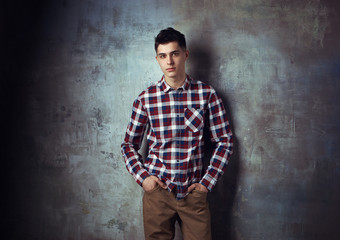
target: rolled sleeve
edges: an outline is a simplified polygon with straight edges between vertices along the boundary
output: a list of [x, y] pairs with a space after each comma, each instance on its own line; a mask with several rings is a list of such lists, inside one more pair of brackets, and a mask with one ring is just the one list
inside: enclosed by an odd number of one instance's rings
[[208, 167], [203, 177], [200, 182], [202, 184], [208, 188], [211, 191], [216, 184], [219, 177], [223, 175], [231, 155], [233, 151], [233, 136], [230, 128], [229, 123], [223, 103], [220, 97], [214, 91], [209, 100], [208, 108], [209, 112], [209, 120], [210, 138], [212, 142], [216, 144], [216, 146], [214, 150]]
[[127, 128], [124, 140], [121, 146], [121, 150], [127, 169], [137, 182], [140, 186], [146, 177], [150, 176], [146, 170], [143, 165], [143, 157], [137, 152], [140, 148], [143, 137], [148, 120], [147, 113], [144, 109], [142, 102], [138, 99], [136, 99], [133, 104], [132, 114]]

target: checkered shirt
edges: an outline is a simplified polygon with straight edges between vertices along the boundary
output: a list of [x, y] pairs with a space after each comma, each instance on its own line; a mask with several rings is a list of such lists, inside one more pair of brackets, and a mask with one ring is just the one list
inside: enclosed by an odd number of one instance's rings
[[[133, 104], [132, 114], [121, 149], [127, 168], [138, 184], [142, 185], [144, 179], [152, 175], [156, 176], [166, 184], [169, 191], [175, 191], [177, 199], [183, 199], [187, 194], [187, 188], [194, 183], [200, 183], [211, 191], [217, 180], [224, 172], [232, 151], [233, 143], [232, 134], [223, 104], [221, 99], [212, 87], [200, 81], [194, 80], [188, 76], [182, 87], [175, 90], [166, 83], [163, 75], [163, 78], [140, 94]], [[203, 130], [205, 123], [209, 129], [211, 141], [216, 145], [209, 165], [204, 171], [202, 162], [204, 141]], [[138, 153], [146, 128], [149, 152], [144, 162], [142, 156]]]

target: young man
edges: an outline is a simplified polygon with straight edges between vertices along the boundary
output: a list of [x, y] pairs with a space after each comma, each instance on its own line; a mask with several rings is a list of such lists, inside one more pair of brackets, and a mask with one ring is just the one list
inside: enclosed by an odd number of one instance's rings
[[[207, 192], [211, 191], [218, 179], [224, 172], [232, 151], [232, 135], [222, 100], [217, 95], [214, 89], [205, 83], [194, 80], [185, 73], [185, 63], [189, 56], [184, 35], [172, 28], [168, 28], [160, 31], [155, 40], [156, 59], [164, 75], [161, 80], [141, 93], [134, 102], [132, 114], [122, 146], [122, 152], [128, 170], [144, 190], [143, 203], [144, 230], [146, 239], [173, 239], [176, 219], [180, 224], [184, 239], [211, 239], [210, 214], [207, 199]], [[209, 166], [203, 170], [203, 147], [204, 143], [203, 130], [205, 124], [209, 129], [211, 141], [216, 145]], [[148, 156], [144, 163], [138, 151], [146, 128], [149, 149]]]

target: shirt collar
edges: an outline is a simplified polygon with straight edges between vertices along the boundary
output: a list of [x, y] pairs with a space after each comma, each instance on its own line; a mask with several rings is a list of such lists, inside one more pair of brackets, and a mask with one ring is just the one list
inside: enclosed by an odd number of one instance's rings
[[[175, 90], [173, 88], [166, 83], [165, 78], [164, 76], [163, 76], [159, 83], [159, 86], [161, 90], [167, 93], [168, 92], [171, 90]], [[189, 76], [187, 75], [185, 80], [182, 86], [177, 89], [182, 89], [187, 90], [189, 89], [190, 83], [191, 80]]]

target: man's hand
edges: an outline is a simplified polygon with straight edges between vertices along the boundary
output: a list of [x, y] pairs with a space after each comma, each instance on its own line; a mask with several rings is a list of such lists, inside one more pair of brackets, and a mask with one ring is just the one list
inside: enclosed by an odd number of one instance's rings
[[167, 188], [166, 184], [161, 181], [160, 179], [155, 176], [150, 176], [148, 177], [143, 181], [142, 186], [145, 192], [146, 191], [150, 191], [156, 187], [157, 185], [157, 184], [164, 189], [168, 189]]
[[187, 190], [188, 192], [189, 193], [195, 189], [202, 192], [209, 192], [209, 191], [204, 185], [197, 183], [192, 184]]

